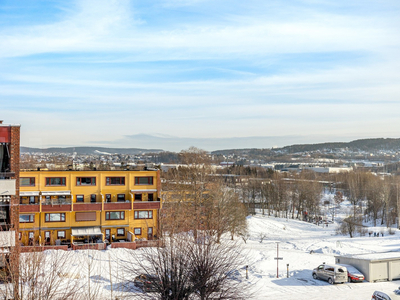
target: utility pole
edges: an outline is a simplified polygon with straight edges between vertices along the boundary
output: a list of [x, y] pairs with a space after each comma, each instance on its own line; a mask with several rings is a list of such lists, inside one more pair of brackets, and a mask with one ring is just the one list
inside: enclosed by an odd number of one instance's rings
[[400, 210], [399, 195], [399, 187], [397, 182], [396, 184], [396, 188], [397, 194], [396, 192], [397, 200], [397, 210], [398, 212], [397, 225], [400, 230]]
[[279, 257], [279, 242], [277, 242], [277, 257], [273, 259], [276, 259], [277, 261], [277, 277], [275, 278], [279, 278], [279, 260], [283, 260], [283, 258], [281, 257]]

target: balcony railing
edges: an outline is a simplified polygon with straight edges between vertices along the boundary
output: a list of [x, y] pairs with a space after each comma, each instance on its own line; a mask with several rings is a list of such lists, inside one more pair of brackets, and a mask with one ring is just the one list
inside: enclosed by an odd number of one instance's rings
[[5, 180], [0, 180], [0, 195], [15, 195], [16, 193], [16, 180], [14, 179], [3, 179]]
[[42, 201], [42, 205], [71, 205], [72, 202], [71, 199], [59, 199], [57, 200], [46, 200]]
[[8, 178], [13, 177], [15, 176], [15, 172], [0, 172], [0, 178]]
[[81, 202], [77, 202], [79, 203], [74, 203], [73, 208], [74, 211], [86, 211], [101, 210], [102, 208], [102, 203], [100, 202], [90, 202], [92, 203], [85, 202], [87, 203]]

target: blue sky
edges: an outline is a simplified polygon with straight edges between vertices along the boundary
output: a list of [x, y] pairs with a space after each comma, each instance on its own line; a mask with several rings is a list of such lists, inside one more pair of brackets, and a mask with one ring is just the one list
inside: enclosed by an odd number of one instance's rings
[[211, 150], [230, 148], [266, 148], [297, 143], [310, 143], [376, 137], [399, 137], [400, 82], [400, 1], [289, 0], [285, 1], [188, 0], [166, 1], [83, 0], [79, 1], [18, 1], [0, 0], [0, 118], [6, 122], [22, 124], [21, 145], [35, 147], [64, 146], [96, 146], [154, 148], [177, 151], [193, 146]]

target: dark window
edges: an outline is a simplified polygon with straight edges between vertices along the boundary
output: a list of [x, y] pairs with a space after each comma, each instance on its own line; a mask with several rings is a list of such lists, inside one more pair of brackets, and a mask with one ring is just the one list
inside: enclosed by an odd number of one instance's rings
[[76, 180], [76, 185], [96, 185], [96, 177], [77, 177]]
[[111, 194], [106, 194], [106, 202], [111, 202]]
[[117, 236], [125, 236], [125, 229], [121, 228], [118, 228], [117, 231]]
[[34, 221], [34, 214], [23, 214], [25, 215], [20, 215], [19, 218], [19, 222], [22, 223], [33, 223]]
[[153, 211], [151, 210], [149, 211], [134, 211], [134, 218], [137, 219], [152, 219], [153, 217]]
[[125, 177], [106, 177], [106, 185], [125, 185]]
[[108, 211], [110, 212], [106, 212], [106, 220], [123, 220], [125, 219], [124, 215], [124, 211]]
[[49, 177], [51, 178], [46, 178], [46, 186], [65, 186], [66, 184], [66, 178], [64, 177]]
[[65, 222], [65, 213], [46, 213], [45, 216], [45, 221], [48, 222]]
[[134, 234], [137, 235], [141, 235], [141, 228], [134, 228]]
[[118, 194], [117, 197], [117, 201], [120, 202], [125, 202], [125, 194]]
[[148, 195], [148, 201], [153, 201], [154, 200], [153, 195], [154, 194], [150, 193]]
[[60, 239], [65, 239], [66, 237], [66, 232], [64, 231], [58, 231], [57, 234], [57, 238]]
[[76, 202], [84, 202], [84, 195], [76, 195]]
[[142, 201], [142, 194], [135, 194], [135, 196], [134, 200], [137, 201]]
[[135, 185], [153, 185], [153, 177], [135, 177]]
[[21, 177], [20, 180], [20, 186], [35, 186], [35, 178], [33, 177]]
[[90, 197], [90, 202], [92, 203], [96, 202], [96, 194], [91, 194]]

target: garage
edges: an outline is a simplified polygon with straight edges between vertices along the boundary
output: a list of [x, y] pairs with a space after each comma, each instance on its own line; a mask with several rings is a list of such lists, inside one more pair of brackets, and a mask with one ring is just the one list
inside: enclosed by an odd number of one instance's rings
[[352, 265], [361, 271], [364, 275], [366, 280], [370, 282], [385, 281], [400, 280], [400, 254], [397, 252], [385, 252], [383, 253], [361, 254], [345, 256], [335, 256], [335, 264], [347, 264]]

